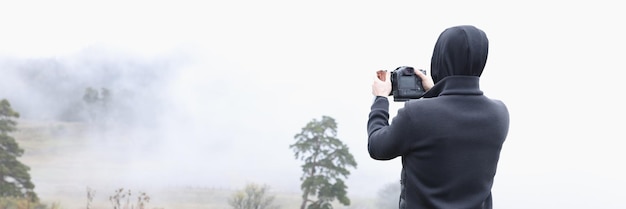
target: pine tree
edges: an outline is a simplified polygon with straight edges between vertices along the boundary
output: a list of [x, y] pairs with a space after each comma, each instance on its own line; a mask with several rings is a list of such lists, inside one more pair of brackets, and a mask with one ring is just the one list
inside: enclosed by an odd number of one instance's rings
[[0, 102], [0, 197], [14, 197], [25, 198], [36, 203], [39, 200], [34, 190], [35, 185], [31, 182], [31, 178], [29, 172], [30, 168], [19, 161], [17, 158], [21, 157], [24, 152], [19, 146], [15, 139], [9, 135], [9, 133], [17, 130], [16, 127], [17, 123], [14, 119], [20, 117], [19, 113], [13, 110], [8, 100], [2, 99]]
[[[337, 131], [337, 125], [334, 119], [328, 116], [323, 116], [321, 122], [314, 119], [305, 126], [300, 133], [295, 135], [296, 142], [289, 147], [293, 149], [296, 158], [305, 161], [302, 166], [303, 174], [301, 178], [302, 182], [301, 187], [303, 191], [301, 209], [331, 209], [333, 208], [331, 203], [335, 200], [344, 205], [350, 205], [350, 200], [347, 196], [347, 187], [344, 180], [350, 174], [348, 167], [356, 168], [357, 164], [353, 156], [349, 151], [348, 146], [336, 137]], [[310, 196], [317, 196], [317, 199], [310, 199]]]

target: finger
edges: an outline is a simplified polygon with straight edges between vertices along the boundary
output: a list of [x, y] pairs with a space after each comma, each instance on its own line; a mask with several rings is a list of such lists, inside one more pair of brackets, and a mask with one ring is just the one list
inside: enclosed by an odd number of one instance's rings
[[383, 70], [379, 70], [377, 72], [376, 70], [377, 77], [380, 79], [378, 80], [385, 81], [386, 79], [385, 74]]
[[414, 73], [418, 75], [423, 75], [423, 73], [418, 69], [414, 69]]
[[376, 76], [377, 80], [381, 82], [385, 82], [389, 76], [388, 77], [388, 72], [383, 70], [380, 70], [376, 72]]
[[415, 74], [417, 75], [422, 79], [426, 78], [426, 75], [421, 71], [417, 69], [414, 69]]

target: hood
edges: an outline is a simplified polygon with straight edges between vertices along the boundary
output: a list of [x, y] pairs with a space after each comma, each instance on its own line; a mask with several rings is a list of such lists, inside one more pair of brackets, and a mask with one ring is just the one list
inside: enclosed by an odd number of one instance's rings
[[488, 40], [486, 34], [482, 30], [470, 25], [462, 25], [448, 28], [441, 33], [435, 45], [431, 62], [431, 75], [435, 84], [447, 76], [461, 75], [468, 76], [476, 76], [480, 77], [487, 61], [488, 49]]

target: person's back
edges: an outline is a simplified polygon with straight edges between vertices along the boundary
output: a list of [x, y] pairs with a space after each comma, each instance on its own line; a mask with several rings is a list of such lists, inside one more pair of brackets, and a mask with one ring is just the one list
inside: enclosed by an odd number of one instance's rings
[[500, 101], [486, 97], [479, 87], [479, 78], [486, 63], [488, 42], [484, 32], [472, 26], [456, 26], [448, 29], [442, 33], [435, 47], [431, 64], [431, 74], [435, 85], [427, 91], [422, 99], [408, 101], [398, 112], [392, 123], [388, 125], [388, 99], [379, 94], [372, 106], [368, 123], [369, 142], [368, 147], [371, 158], [385, 161], [402, 155], [404, 200], [407, 208], [492, 208], [491, 190], [501, 149], [508, 132], [509, 116], [506, 106]]

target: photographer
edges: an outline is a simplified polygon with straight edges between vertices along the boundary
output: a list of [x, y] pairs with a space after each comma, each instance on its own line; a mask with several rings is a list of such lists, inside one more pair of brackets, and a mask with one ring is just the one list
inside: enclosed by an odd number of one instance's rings
[[375, 77], [371, 92], [376, 97], [372, 105], [367, 126], [368, 132], [368, 150], [371, 157], [377, 160], [389, 160], [400, 156], [403, 168], [401, 174], [402, 191], [400, 195], [400, 208], [414, 209], [419, 208], [448, 208], [457, 209], [492, 208], [492, 196], [491, 191], [502, 146], [507, 136], [509, 127], [509, 114], [506, 105], [501, 101], [485, 96], [479, 86], [480, 77], [486, 64], [488, 51], [488, 39], [483, 31], [471, 25], [462, 25], [448, 28], [441, 33], [434, 47], [431, 63], [431, 78], [415, 69], [415, 73], [420, 79], [425, 92], [421, 98], [408, 100], [389, 124], [389, 104], [388, 97], [393, 89], [389, 72], [384, 76]]

